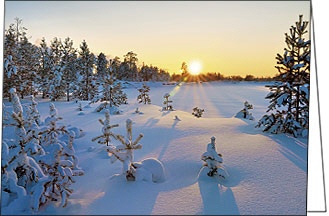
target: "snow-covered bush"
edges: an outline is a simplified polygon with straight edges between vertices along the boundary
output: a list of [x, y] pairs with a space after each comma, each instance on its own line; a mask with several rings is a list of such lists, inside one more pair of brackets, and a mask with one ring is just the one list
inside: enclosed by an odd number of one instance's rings
[[26, 128], [28, 129], [32, 128], [36, 128], [40, 126], [41, 124], [41, 119], [40, 114], [37, 108], [38, 103], [34, 100], [34, 96], [32, 94], [31, 97], [31, 103], [28, 107], [27, 112], [27, 123]]
[[33, 192], [35, 188], [41, 189], [43, 185], [39, 184], [48, 178], [44, 173], [34, 157], [44, 154], [43, 149], [39, 145], [35, 130], [32, 130], [28, 135], [24, 127], [26, 121], [23, 117], [23, 110], [19, 99], [14, 88], [10, 90], [12, 100], [13, 108], [10, 124], [4, 125], [5, 127], [10, 126], [14, 126], [15, 135], [15, 139], [11, 140], [3, 140], [2, 147], [2, 161], [1, 168], [2, 178], [1, 187], [3, 196], [1, 197], [7, 199], [2, 201], [2, 207], [6, 208], [16, 202], [21, 204], [23, 210], [28, 210], [30, 207], [26, 199], [31, 193], [34, 200]]
[[228, 178], [228, 174], [226, 170], [222, 164], [223, 162], [222, 155], [217, 153], [215, 144], [216, 144], [215, 140], [217, 139], [215, 137], [211, 137], [211, 141], [207, 146], [207, 150], [206, 152], [202, 154], [201, 159], [206, 163], [203, 165], [209, 168], [209, 172], [206, 174], [209, 176], [214, 176], [216, 175], [220, 177], [221, 178], [226, 179]]
[[254, 120], [254, 116], [253, 118], [251, 111], [250, 113], [249, 110], [253, 109], [253, 105], [251, 104], [247, 101], [245, 101], [244, 104], [244, 108], [235, 115], [235, 117], [240, 118], [242, 118], [250, 120]]
[[173, 106], [171, 104], [173, 101], [169, 99], [170, 95], [171, 94], [167, 93], [163, 96], [164, 98], [165, 99], [163, 103], [165, 106], [161, 109], [164, 111], [173, 111]]
[[111, 130], [112, 128], [120, 126], [118, 124], [112, 125], [110, 125], [110, 112], [111, 111], [107, 110], [105, 112], [105, 118], [104, 120], [100, 119], [99, 118], [99, 122], [103, 125], [102, 130], [102, 135], [100, 135], [96, 137], [92, 138], [92, 142], [97, 141], [97, 143], [102, 144], [106, 144], [106, 146], [110, 146], [109, 145], [111, 141], [111, 137], [116, 138], [117, 135], [113, 134]]
[[142, 88], [138, 89], [139, 93], [140, 93], [137, 97], [138, 102], [141, 103], [147, 104], [151, 104], [151, 100], [149, 94], [150, 88], [151, 87], [147, 86], [144, 82]]
[[204, 111], [205, 110], [197, 107], [194, 107], [193, 110], [192, 115], [193, 115], [198, 118], [202, 117], [202, 115]]
[[116, 139], [117, 139], [123, 144], [121, 145], [115, 146], [111, 145], [107, 150], [110, 154], [112, 164], [113, 163], [117, 160], [118, 160], [123, 163], [123, 174], [125, 174], [128, 181], [134, 181], [136, 177], [135, 174], [135, 169], [132, 165], [133, 160], [134, 150], [143, 148], [142, 147], [142, 146], [139, 142], [143, 136], [143, 134], [139, 134], [139, 135], [135, 141], [132, 140], [132, 120], [128, 119], [126, 121], [126, 125], [127, 137], [125, 138], [121, 135], [116, 135]]
[[[63, 118], [57, 116], [58, 112], [55, 106], [51, 102], [50, 107], [50, 117], [47, 118], [47, 127], [42, 129], [39, 133], [41, 137], [41, 144], [47, 154], [38, 157], [38, 161], [44, 172], [48, 175], [48, 179], [43, 182], [43, 190], [34, 190], [37, 197], [34, 204], [34, 209], [38, 209], [43, 204], [49, 201], [56, 201], [61, 200], [61, 207], [66, 207], [68, 199], [71, 194], [74, 191], [70, 188], [71, 184], [75, 182], [74, 176], [79, 176], [85, 173], [78, 166], [78, 162], [73, 145], [74, 137], [67, 130], [65, 126], [57, 126], [57, 121]], [[65, 141], [64, 137], [69, 137], [69, 139]]]

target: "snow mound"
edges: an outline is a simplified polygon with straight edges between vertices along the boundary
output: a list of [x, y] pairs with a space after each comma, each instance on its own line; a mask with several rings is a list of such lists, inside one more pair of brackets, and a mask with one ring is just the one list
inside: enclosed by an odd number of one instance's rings
[[255, 118], [251, 115], [253, 114], [249, 113], [245, 114], [244, 111], [242, 111], [242, 110], [238, 112], [234, 117], [238, 118], [251, 120], [255, 120]]
[[149, 158], [145, 159], [140, 162], [136, 162], [132, 163], [136, 170], [136, 181], [142, 181], [144, 180], [149, 182], [151, 181], [153, 182], [160, 183], [165, 181], [165, 170], [163, 165], [162, 162], [155, 158]]
[[84, 136], [84, 133], [82, 129], [75, 127], [70, 127], [67, 129], [70, 134], [73, 135], [74, 138], [80, 138]]

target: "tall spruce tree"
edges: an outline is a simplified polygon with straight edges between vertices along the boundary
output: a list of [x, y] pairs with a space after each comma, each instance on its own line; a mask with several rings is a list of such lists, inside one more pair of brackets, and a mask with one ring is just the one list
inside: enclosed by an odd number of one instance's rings
[[46, 42], [45, 38], [42, 38], [41, 41], [39, 49], [40, 57], [40, 65], [38, 73], [39, 74], [38, 79], [39, 90], [42, 92], [42, 98], [45, 98], [47, 94], [49, 91], [49, 79], [52, 72], [52, 67], [53, 63], [52, 62], [51, 51]]
[[139, 81], [138, 71], [137, 64], [138, 59], [136, 54], [133, 52], [131, 51], [124, 55], [124, 61], [121, 63], [120, 68], [120, 73], [119, 73], [117, 78], [121, 80], [134, 81]]
[[68, 37], [67, 36], [62, 44], [61, 48], [62, 54], [61, 62], [61, 66], [63, 69], [63, 82], [65, 86], [66, 91], [66, 95], [67, 101], [70, 101], [70, 93], [73, 92], [76, 87], [77, 84], [76, 79], [77, 81], [77, 76], [76, 72], [77, 68], [77, 52], [75, 48], [73, 46], [73, 40], [72, 40]]
[[289, 33], [285, 33], [285, 41], [287, 46], [284, 50], [284, 55], [277, 54], [277, 66], [274, 66], [278, 69], [279, 75], [279, 81], [266, 86], [270, 89], [270, 93], [265, 98], [271, 100], [267, 112], [273, 112], [269, 115], [265, 115], [259, 120], [258, 127], [265, 126], [264, 131], [269, 131], [273, 133], [289, 133], [294, 135], [295, 137], [299, 135], [306, 135], [308, 131], [309, 103], [310, 66], [310, 40], [306, 38], [308, 25], [308, 21], [303, 21], [303, 16], [300, 14], [299, 19], [295, 24], [295, 26], [291, 26]]
[[126, 104], [127, 102], [127, 97], [126, 93], [123, 92], [120, 82], [117, 81], [115, 76], [113, 72], [113, 69], [114, 65], [110, 65], [109, 69], [108, 67], [108, 72], [103, 75], [102, 80], [102, 87], [99, 92], [98, 91], [96, 95], [91, 102], [91, 103], [102, 102], [95, 110], [96, 112], [100, 112], [104, 109], [109, 109], [112, 115], [120, 112], [119, 110], [115, 109], [112, 108], [114, 107], [118, 107], [122, 104]]
[[[8, 96], [10, 100], [11, 94], [7, 94], [11, 88], [15, 88], [18, 94], [23, 98], [26, 92], [25, 90], [26, 84], [25, 86], [24, 80], [28, 75], [29, 71], [25, 67], [28, 62], [24, 60], [26, 56], [24, 51], [27, 51], [25, 46], [21, 46], [22, 42], [27, 43], [26, 31], [27, 29], [23, 26], [21, 18], [14, 18], [15, 22], [9, 25], [9, 28], [5, 31], [4, 44], [4, 74], [3, 81], [4, 87], [3, 85], [4, 96], [6, 97]], [[12, 67], [6, 68], [9, 64]]]
[[96, 74], [98, 78], [98, 79], [102, 79], [103, 77], [107, 75], [108, 71], [108, 63], [109, 63], [104, 53], [100, 53], [97, 58], [96, 63]]
[[77, 97], [82, 100], [91, 100], [96, 94], [97, 89], [96, 87], [96, 83], [94, 79], [94, 75], [93, 72], [94, 68], [95, 58], [94, 54], [90, 52], [89, 48], [85, 40], [84, 39], [80, 46], [79, 57], [78, 62], [78, 66], [80, 73], [80, 77], [79, 75], [78, 82], [80, 83]]

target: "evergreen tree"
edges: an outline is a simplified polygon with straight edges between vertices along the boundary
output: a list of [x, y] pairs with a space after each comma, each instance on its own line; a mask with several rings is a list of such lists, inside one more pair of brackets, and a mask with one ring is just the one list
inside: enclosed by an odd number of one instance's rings
[[39, 49], [40, 57], [40, 65], [38, 73], [40, 75], [38, 76], [39, 80], [38, 81], [39, 89], [42, 93], [42, 98], [45, 98], [47, 94], [49, 91], [49, 81], [51, 77], [53, 65], [51, 50], [47, 45], [45, 38], [42, 38]]
[[253, 109], [253, 105], [251, 104], [247, 101], [245, 101], [244, 104], [244, 108], [235, 115], [235, 117], [240, 118], [248, 119], [250, 120], [254, 120], [254, 116], [253, 118], [252, 113], [249, 112], [249, 110]]
[[134, 159], [134, 153], [133, 155], [134, 150], [143, 148], [142, 147], [142, 145], [138, 142], [142, 139], [143, 135], [144, 134], [141, 134], [137, 137], [135, 141], [132, 140], [132, 120], [128, 119], [126, 121], [126, 127], [127, 135], [126, 139], [121, 135], [117, 135], [116, 138], [117, 139], [122, 143], [122, 145], [114, 146], [109, 146], [111, 147], [106, 150], [111, 154], [111, 162], [113, 163], [117, 160], [118, 160], [123, 163], [123, 172], [126, 176], [126, 178], [129, 182], [135, 180], [135, 169], [132, 165], [132, 163]]
[[20, 66], [18, 71], [21, 85], [20, 86], [19, 90], [22, 98], [25, 96], [30, 95], [35, 95], [37, 92], [37, 82], [39, 74], [37, 72], [39, 71], [40, 63], [39, 61], [40, 57], [37, 46], [31, 44], [28, 40], [26, 36], [22, 36], [19, 44], [20, 44], [18, 51], [19, 57], [17, 62]]
[[228, 174], [226, 170], [223, 165], [222, 166], [223, 160], [222, 155], [217, 153], [216, 148], [216, 139], [215, 137], [211, 137], [211, 141], [207, 146], [207, 150], [206, 152], [202, 154], [201, 159], [206, 163], [203, 165], [209, 168], [209, 172], [206, 174], [211, 177], [216, 175], [220, 177], [221, 178], [226, 179], [228, 178]]
[[118, 82], [113, 74], [112, 70], [112, 66], [110, 66], [109, 71], [102, 79], [103, 81], [101, 90], [99, 91], [91, 102], [91, 103], [102, 102], [94, 111], [99, 112], [104, 109], [109, 109], [112, 114], [118, 114], [120, 111], [112, 108], [117, 107], [118, 107], [122, 104], [126, 104], [127, 102], [127, 96], [123, 91], [120, 82]]
[[40, 126], [41, 124], [40, 114], [37, 108], [38, 103], [35, 100], [33, 95], [31, 95], [31, 103], [28, 107], [27, 113], [27, 117], [28, 123], [27, 128], [32, 128]]
[[110, 146], [109, 145], [111, 141], [111, 137], [117, 138], [115, 137], [118, 135], [113, 134], [111, 131], [112, 128], [120, 126], [118, 124], [112, 125], [110, 125], [110, 112], [111, 111], [107, 110], [105, 112], [105, 120], [99, 119], [99, 122], [103, 125], [102, 130], [102, 132], [103, 134], [93, 138], [92, 140], [93, 142], [97, 140], [97, 143], [102, 144], [106, 144], [106, 146]]
[[173, 101], [169, 99], [170, 95], [169, 93], [166, 93], [164, 96], [165, 101], [162, 103], [166, 106], [162, 108], [164, 109], [162, 109], [163, 111], [165, 110], [169, 111], [168, 110], [172, 111], [173, 110], [173, 106], [171, 104]]
[[302, 20], [303, 16], [299, 15], [299, 21], [295, 23], [295, 26], [291, 26], [289, 34], [285, 33], [285, 41], [287, 45], [283, 55], [277, 54], [277, 67], [279, 74], [279, 82], [265, 86], [270, 88], [270, 92], [265, 98], [271, 100], [267, 112], [274, 111], [269, 115], [264, 115], [259, 121], [257, 127], [265, 126], [264, 131], [268, 131], [274, 133], [288, 133], [292, 134], [296, 137], [300, 134], [307, 134], [308, 129], [309, 103], [310, 61], [310, 41], [305, 38], [307, 31], [308, 22]]
[[[37, 200], [34, 204], [34, 208], [38, 209], [43, 204], [49, 201], [56, 201], [61, 200], [61, 206], [64, 207], [67, 205], [67, 200], [73, 191], [70, 186], [75, 182], [74, 177], [75, 176], [83, 175], [83, 171], [78, 168], [77, 160], [73, 146], [73, 141], [74, 137], [68, 132], [65, 126], [57, 126], [57, 121], [63, 119], [58, 116], [58, 112], [55, 106], [51, 102], [50, 107], [49, 116], [46, 120], [48, 127], [40, 131], [41, 140], [41, 144], [47, 153], [47, 154], [39, 157], [39, 161], [45, 173], [49, 176], [47, 181], [43, 182], [43, 190], [37, 192]], [[64, 140], [64, 137], [69, 137], [69, 140]]]
[[77, 73], [76, 75], [77, 67], [77, 55], [76, 50], [73, 46], [73, 41], [68, 37], [67, 36], [62, 44], [61, 49], [62, 55], [61, 62], [61, 66], [63, 69], [63, 76], [62, 74], [63, 84], [65, 85], [67, 101], [70, 101], [70, 93], [71, 93], [75, 90], [78, 83], [77, 82]]
[[120, 73], [119, 73], [117, 78], [121, 80], [134, 81], [139, 81], [138, 71], [137, 66], [137, 60], [138, 62], [137, 54], [135, 54], [135, 53], [131, 51], [124, 55], [124, 61], [121, 63], [120, 68]]
[[148, 86], [144, 83], [143, 84], [142, 88], [138, 89], [139, 93], [141, 93], [137, 96], [137, 100], [140, 102], [138, 103], [150, 104], [151, 102], [151, 100], [149, 96], [150, 87]]
[[120, 73], [120, 68], [121, 62], [119, 57], [117, 56], [114, 58], [109, 60], [109, 64], [110, 72], [112, 75], [118, 79], [119, 79]]
[[[11, 88], [15, 88], [17, 92], [22, 98], [26, 95], [30, 93], [29, 88], [33, 83], [28, 81], [28, 79], [32, 79], [34, 77], [30, 74], [34, 73], [34, 65], [30, 65], [35, 63], [35, 54], [31, 49], [35, 48], [28, 41], [26, 36], [26, 32], [27, 28], [23, 27], [22, 20], [18, 18], [15, 18], [15, 23], [10, 24], [8, 29], [5, 31], [4, 46], [4, 52], [5, 62], [4, 66], [8, 66], [4, 70], [4, 92], [4, 96], [8, 96], [10, 100], [11, 99], [8, 93]], [[9, 64], [11, 66], [8, 68]], [[12, 70], [9, 69], [12, 68]]]
[[41, 182], [47, 180], [47, 177], [44, 173], [34, 157], [36, 155], [45, 154], [38, 142], [35, 135], [38, 132], [34, 131], [28, 134], [24, 126], [27, 120], [24, 119], [22, 107], [14, 87], [10, 91], [13, 106], [12, 119], [11, 123], [4, 125], [7, 126], [15, 126], [15, 140], [11, 141], [3, 141], [3, 146], [2, 151], [5, 162], [1, 164], [2, 180], [2, 198], [6, 197], [7, 201], [1, 200], [5, 203], [10, 202], [9, 197], [12, 196], [14, 200], [18, 200], [18, 202], [26, 202], [28, 197], [32, 194], [32, 199], [35, 198], [33, 194], [34, 190], [42, 188]]
[[95, 59], [94, 54], [91, 53], [85, 40], [84, 39], [80, 47], [78, 63], [78, 67], [80, 72], [80, 77], [79, 75], [78, 82], [80, 83], [78, 87], [79, 88], [76, 94], [77, 97], [82, 100], [91, 100], [96, 94], [97, 88], [93, 73]]
[[194, 107], [193, 110], [192, 115], [193, 115], [198, 118], [202, 117], [202, 115], [204, 111], [205, 110], [197, 107]]
[[108, 65], [109, 63], [104, 53], [100, 53], [97, 58], [96, 65], [96, 72], [97, 76], [101, 81], [102, 79], [102, 78], [106, 76], [108, 72]]

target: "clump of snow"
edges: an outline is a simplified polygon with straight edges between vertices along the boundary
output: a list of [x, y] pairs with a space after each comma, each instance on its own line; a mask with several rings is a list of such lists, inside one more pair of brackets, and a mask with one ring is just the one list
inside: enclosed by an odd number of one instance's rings
[[133, 162], [131, 166], [135, 168], [135, 171], [136, 181], [139, 181], [144, 180], [150, 182], [154, 182], [158, 183], [166, 181], [165, 180], [165, 170], [163, 165], [162, 162], [155, 158], [148, 158], [146, 159], [145, 159], [140, 162]]

